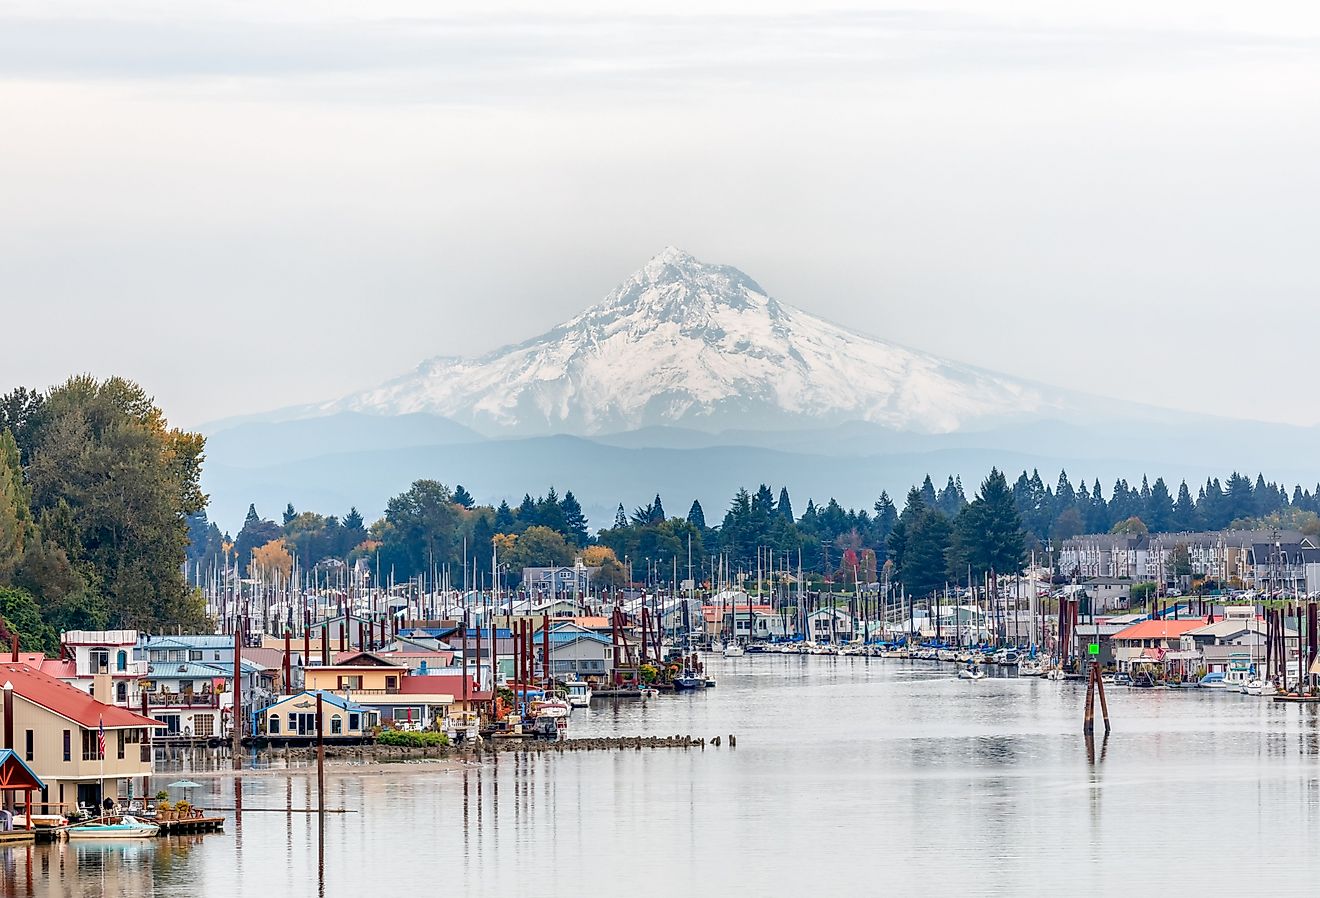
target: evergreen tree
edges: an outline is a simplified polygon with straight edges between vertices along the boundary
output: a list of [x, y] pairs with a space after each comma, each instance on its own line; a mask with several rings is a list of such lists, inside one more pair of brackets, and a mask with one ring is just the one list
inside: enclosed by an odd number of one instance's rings
[[937, 495], [934, 507], [951, 520], [958, 514], [967, 503], [960, 479], [950, 476], [945, 486]]
[[703, 532], [707, 529], [703, 510], [699, 501], [694, 499], [689, 511], [687, 518], [688, 522], [699, 530]]
[[453, 501], [464, 508], [470, 510], [474, 508], [476, 503], [471, 494], [460, 484], [455, 487], [453, 494]]
[[902, 565], [899, 569], [899, 577], [909, 593], [916, 596], [930, 595], [942, 587], [947, 578], [947, 555], [951, 540], [951, 529], [948, 519], [936, 509], [927, 508], [912, 521], [906, 536]]
[[[516, 528], [516, 519], [513, 511], [506, 500], [502, 500], [496, 511], [493, 523], [493, 528], [496, 533], [510, 534], [514, 532]], [[620, 506], [620, 512], [622, 512], [622, 506]]]
[[[1056, 518], [1067, 510], [1076, 506], [1078, 498], [1065, 470], [1061, 470], [1054, 494], [1054, 517]], [[1083, 488], [1086, 486], [1083, 481]]]
[[628, 519], [622, 503], [619, 503], [616, 512], [614, 523], [614, 528], [620, 530], [628, 527]]
[[1113, 520], [1109, 505], [1104, 498], [1099, 480], [1095, 479], [1093, 483], [1091, 494], [1091, 507], [1084, 516], [1086, 529], [1089, 533], [1106, 533], [1112, 525]]
[[515, 530], [520, 533], [530, 526], [538, 525], [537, 505], [528, 492], [525, 494], [515, 514], [516, 523]]
[[538, 525], [546, 527], [562, 535], [568, 536], [569, 530], [563, 508], [555, 488], [551, 486], [544, 497], [540, 498], [536, 503], [536, 521]]
[[284, 528], [272, 521], [261, 518], [257, 512], [254, 504], [250, 504], [249, 510], [245, 518], [244, 525], [237, 535], [234, 547], [236, 559], [239, 571], [246, 572], [252, 556], [252, 551], [257, 548], [282, 537], [284, 533]]
[[931, 478], [928, 473], [925, 477], [920, 489], [921, 497], [923, 503], [926, 508], [936, 508], [938, 497]]
[[779, 515], [790, 521], [794, 521], [794, 515], [788, 491], [786, 486], [781, 488], [777, 505], [777, 511]]
[[1173, 501], [1163, 478], [1158, 476], [1153, 486], [1148, 488], [1148, 497], [1145, 503], [1145, 512], [1143, 519], [1148, 525], [1150, 532], [1156, 533], [1167, 532], [1173, 528], [1174, 512]]
[[651, 507], [651, 523], [663, 523], [667, 518], [662, 503], [660, 495], [657, 493]]
[[876, 533], [877, 548], [884, 552], [887, 543], [888, 537], [898, 519], [897, 509], [887, 492], [882, 492], [880, 497], [874, 504], [875, 516], [873, 520]]
[[579, 504], [571, 490], [566, 492], [560, 503], [561, 512], [566, 526], [565, 534], [571, 543], [578, 548], [584, 547], [589, 540], [588, 521]]
[[1196, 508], [1185, 480], [1180, 485], [1177, 498], [1173, 507], [1172, 526], [1175, 530], [1185, 532], [1195, 530], [1197, 525], [1196, 518]]
[[288, 503], [283, 513], [282, 525], [287, 527], [297, 516], [297, 514], [292, 503]]
[[970, 565], [974, 573], [984, 574], [992, 571], [1002, 575], [1021, 571], [1025, 552], [1024, 533], [1022, 520], [1005, 477], [998, 469], [994, 468], [983, 483], [977, 496], [956, 521], [950, 560], [956, 572]]

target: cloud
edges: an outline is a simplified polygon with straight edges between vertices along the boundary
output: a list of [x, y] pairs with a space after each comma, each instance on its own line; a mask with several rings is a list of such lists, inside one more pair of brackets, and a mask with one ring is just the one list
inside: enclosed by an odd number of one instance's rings
[[879, 76], [946, 76], [969, 72], [1197, 65], [1233, 57], [1300, 58], [1317, 50], [1314, 38], [1206, 30], [1043, 24], [948, 12], [842, 11], [837, 12], [723, 15], [466, 15], [275, 21], [233, 17], [50, 17], [35, 14], [0, 16], [0, 79], [119, 79], [133, 81], [245, 80], [266, 92], [276, 83], [296, 93], [319, 87], [327, 96], [353, 97], [356, 79], [373, 102], [387, 101], [394, 85], [398, 100], [494, 100], [562, 91], [673, 91], [715, 85], [747, 89], [864, 82]]

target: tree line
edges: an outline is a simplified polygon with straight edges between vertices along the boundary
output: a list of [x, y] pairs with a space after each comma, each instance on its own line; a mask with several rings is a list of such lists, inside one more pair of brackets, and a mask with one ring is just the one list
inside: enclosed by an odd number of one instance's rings
[[170, 427], [161, 411], [138, 385], [123, 379], [79, 376], [44, 392], [19, 387], [0, 397], [0, 616], [5, 635], [17, 630], [25, 650], [54, 651], [61, 630], [121, 627], [154, 630], [167, 626], [203, 626], [204, 602], [183, 578], [182, 563], [189, 538], [185, 518], [206, 505], [199, 483], [204, 443], [202, 436]]

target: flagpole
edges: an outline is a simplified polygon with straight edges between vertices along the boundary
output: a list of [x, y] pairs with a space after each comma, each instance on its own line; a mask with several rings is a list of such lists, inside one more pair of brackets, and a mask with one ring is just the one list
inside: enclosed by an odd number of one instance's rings
[[101, 806], [97, 808], [97, 816], [99, 817], [104, 806], [105, 795], [104, 794], [104, 759], [105, 749], [103, 715], [98, 718], [98, 745], [99, 767], [99, 790]]

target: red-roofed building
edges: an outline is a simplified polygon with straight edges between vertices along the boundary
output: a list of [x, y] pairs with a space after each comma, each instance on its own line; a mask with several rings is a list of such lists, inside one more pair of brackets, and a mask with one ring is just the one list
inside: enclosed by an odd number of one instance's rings
[[149, 733], [162, 724], [115, 705], [104, 704], [80, 690], [28, 664], [9, 661], [0, 663], [0, 685], [12, 688], [14, 699], [14, 746], [0, 746], [13, 749], [46, 784], [39, 802], [44, 808], [62, 804], [66, 810], [77, 804], [94, 807], [105, 797], [127, 798], [131, 778], [151, 776], [152, 760]]
[[[1118, 671], [1130, 671], [1134, 663], [1146, 662], [1163, 664], [1170, 653], [1183, 653], [1183, 636], [1205, 625], [1205, 620], [1201, 618], [1187, 619], [1154, 619], [1137, 622], [1115, 633], [1110, 638]], [[1188, 650], [1195, 650], [1194, 640], [1189, 638]]]

